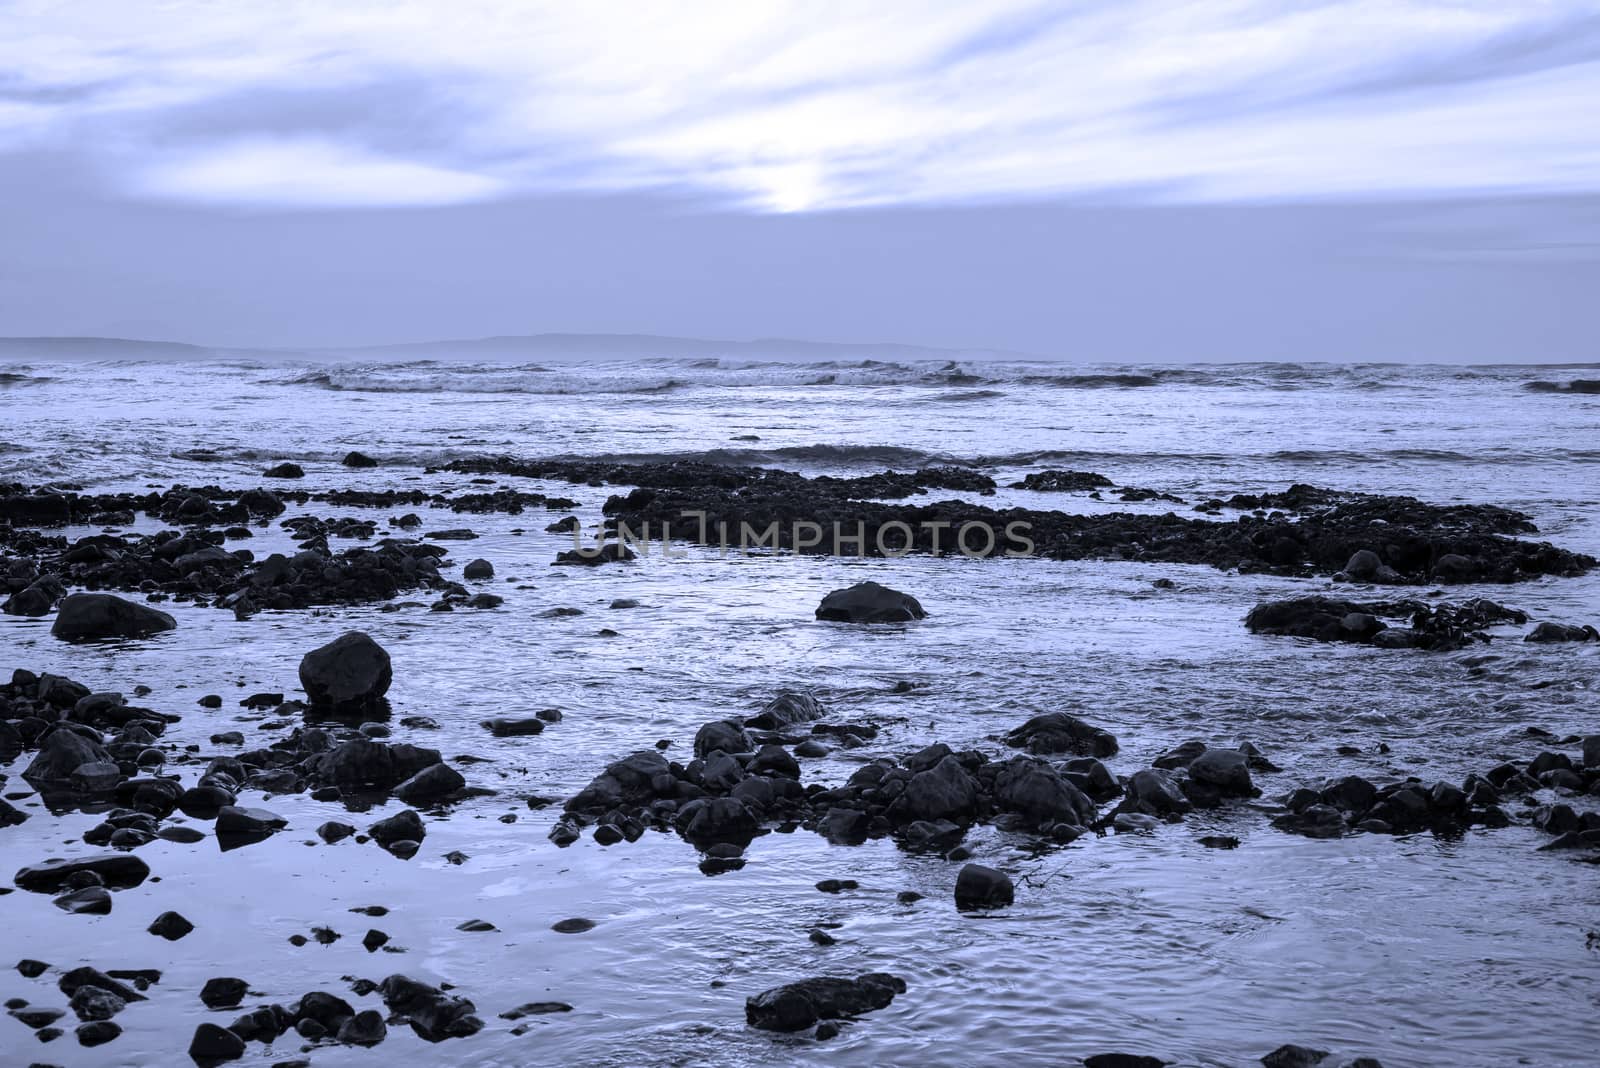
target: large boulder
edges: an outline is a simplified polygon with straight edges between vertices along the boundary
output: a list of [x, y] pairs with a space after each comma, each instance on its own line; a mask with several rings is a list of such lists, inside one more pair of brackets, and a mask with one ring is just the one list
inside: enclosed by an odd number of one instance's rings
[[87, 641], [116, 638], [134, 638], [176, 629], [176, 621], [172, 616], [151, 607], [108, 594], [98, 593], [71, 594], [62, 600], [51, 632], [53, 636], [66, 641]]
[[826, 595], [816, 610], [815, 617], [819, 620], [858, 623], [884, 623], [905, 622], [925, 618], [926, 612], [915, 597], [881, 585], [873, 581], [864, 581], [847, 588], [833, 591]]
[[805, 980], [770, 989], [748, 999], [746, 1005], [747, 1022], [750, 1026], [769, 1031], [788, 1032], [803, 1030], [823, 1020], [851, 1017], [888, 1006], [896, 995], [905, 991], [905, 981], [885, 973], [868, 973], [856, 979], [824, 977]]
[[315, 707], [344, 712], [370, 710], [386, 695], [392, 679], [391, 658], [380, 645], [364, 632], [352, 631], [304, 655], [299, 670], [300, 681]]
[[757, 817], [740, 801], [732, 796], [695, 799], [682, 807], [677, 816], [677, 829], [685, 839], [698, 848], [719, 844], [748, 845], [759, 829]]

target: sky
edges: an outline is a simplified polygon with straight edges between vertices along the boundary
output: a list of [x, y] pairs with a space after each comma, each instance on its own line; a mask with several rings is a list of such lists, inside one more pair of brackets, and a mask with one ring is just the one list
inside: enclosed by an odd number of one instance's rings
[[231, 345], [349, 345], [484, 334], [601, 331], [997, 347], [1073, 359], [1583, 360], [1600, 358], [1600, 41], [1600, 4], [1563, 2], [1153, 2], [541, 3], [491, 1], [0, 0], [0, 335], [116, 334]]

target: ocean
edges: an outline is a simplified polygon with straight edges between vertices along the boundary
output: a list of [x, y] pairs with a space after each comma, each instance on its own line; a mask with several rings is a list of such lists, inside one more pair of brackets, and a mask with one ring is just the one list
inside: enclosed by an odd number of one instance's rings
[[[381, 1055], [458, 1065], [1056, 1064], [1114, 1050], [1186, 1065], [1244, 1065], [1289, 1042], [1400, 1065], [1592, 1065], [1600, 1045], [1600, 870], [1530, 826], [1312, 840], [1271, 826], [1291, 790], [1342, 776], [1454, 780], [1600, 730], [1600, 643], [1524, 644], [1530, 624], [1491, 627], [1489, 644], [1443, 653], [1251, 635], [1242, 620], [1254, 604], [1304, 593], [1352, 591], [1330, 580], [1131, 559], [862, 558], [689, 547], [595, 568], [549, 566], [575, 539], [544, 528], [566, 510], [462, 515], [428, 505], [372, 509], [308, 501], [226, 547], [294, 553], [284, 520], [304, 515], [377, 519], [418, 511], [425, 531], [469, 527], [476, 539], [442, 541], [450, 561], [490, 560], [499, 608], [430, 612], [426, 593], [381, 603], [235, 614], [169, 600], [177, 630], [132, 642], [72, 646], [50, 636], [50, 619], [0, 615], [0, 667], [54, 672], [177, 715], [168, 767], [192, 781], [223, 730], [262, 746], [288, 729], [278, 716], [238, 705], [257, 691], [295, 693], [300, 656], [350, 629], [366, 631], [393, 657], [391, 739], [440, 749], [484, 795], [429, 813], [424, 848], [408, 862], [352, 840], [326, 846], [313, 833], [328, 818], [365, 824], [405, 807], [395, 800], [353, 816], [304, 792], [241, 796], [288, 819], [288, 829], [243, 850], [156, 840], [137, 851], [161, 879], [118, 892], [109, 916], [68, 916], [40, 894], [0, 898], [8, 953], [55, 964], [163, 971], [110, 1047], [42, 1046], [9, 1022], [4, 1057], [90, 1064], [175, 1063], [197, 1023], [237, 1016], [204, 1008], [196, 991], [215, 975], [247, 980], [246, 1008], [327, 989], [364, 1008], [347, 979], [404, 973], [455, 984], [487, 1023], [478, 1035], [432, 1044], [393, 1028]], [[0, 482], [107, 494], [205, 486], [286, 488], [261, 474], [284, 460], [305, 468], [292, 490], [484, 490], [483, 476], [443, 468], [476, 457], [659, 462], [694, 460], [836, 476], [951, 465], [991, 475], [995, 493], [928, 492], [1003, 507], [1196, 516], [1199, 502], [1296, 485], [1519, 509], [1558, 547], [1600, 556], [1600, 396], [1568, 385], [1600, 378], [1600, 367], [1273, 364], [1117, 366], [1016, 361], [780, 361], [692, 359], [565, 362], [23, 361], [0, 365]], [[1262, 795], [1140, 833], [1092, 835], [1053, 848], [987, 825], [966, 835], [974, 859], [1014, 874], [1016, 904], [981, 915], [957, 911], [950, 897], [958, 863], [879, 840], [840, 846], [804, 829], [756, 837], [741, 869], [707, 877], [692, 846], [669, 832], [607, 846], [549, 841], [561, 805], [613, 761], [666, 740], [678, 760], [707, 720], [751, 715], [784, 690], [812, 692], [837, 720], [876, 724], [876, 738], [803, 763], [802, 781], [838, 785], [866, 762], [940, 742], [1005, 756], [1005, 732], [1040, 712], [1070, 712], [1118, 736], [1112, 771], [1127, 775], [1185, 740], [1257, 745], [1281, 770], [1254, 776]], [[902, 977], [908, 990], [826, 1042], [746, 1027], [745, 998], [794, 979], [880, 971]], [[1600, 624], [1600, 570], [1450, 590], [1523, 609], [1533, 621]], [[20, 779], [27, 753], [3, 767], [28, 821], [0, 830], [0, 852], [15, 868], [75, 851], [97, 814], [47, 814]], [[917, 596], [929, 615], [914, 623], [854, 627], [813, 618], [822, 595], [867, 578]], [[1046, 468], [1087, 471], [1176, 500], [1022, 490], [1014, 484]], [[493, 485], [571, 498], [585, 525], [622, 489], [494, 474]], [[481, 721], [561, 710], [539, 736], [495, 738]], [[197, 929], [173, 944], [143, 933], [162, 910], [179, 909]], [[308, 1055], [316, 1065], [369, 1064], [378, 1053], [323, 1043]], [[303, 1044], [291, 1033], [239, 1063], [280, 1062]], [[510, 1022], [498, 1014], [528, 1002], [564, 1002], [572, 1009]], [[0, 999], [51, 992], [6, 967]], [[327, 944], [289, 942], [321, 926], [343, 936]], [[151, 532], [168, 524], [143, 514], [118, 529]], [[550, 929], [571, 916], [596, 923], [578, 935]], [[375, 953], [361, 944], [368, 927], [392, 938]], [[379, 462], [356, 470], [339, 462], [354, 449]], [[856, 880], [857, 890], [818, 892], [825, 878]], [[1236, 836], [1235, 849], [1206, 848], [1203, 836]]]

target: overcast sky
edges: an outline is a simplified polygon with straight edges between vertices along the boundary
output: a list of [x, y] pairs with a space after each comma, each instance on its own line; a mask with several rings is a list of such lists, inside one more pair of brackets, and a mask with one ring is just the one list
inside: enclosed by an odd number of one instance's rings
[[0, 0], [0, 334], [122, 334], [224, 344], [331, 345], [498, 333], [601, 331], [989, 346], [1086, 359], [1600, 359], [1600, 5], [1566, 2], [1120, 2], [626, 3], [92, 0]]

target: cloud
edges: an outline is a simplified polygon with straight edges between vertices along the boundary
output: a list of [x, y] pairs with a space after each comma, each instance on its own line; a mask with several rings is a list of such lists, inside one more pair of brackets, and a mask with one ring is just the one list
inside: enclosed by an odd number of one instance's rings
[[0, 149], [75, 152], [126, 194], [271, 207], [425, 204], [541, 193], [675, 191], [769, 212], [1093, 195], [1188, 200], [1363, 198], [1443, 194], [1592, 192], [1600, 185], [1600, 138], [1589, 116], [1600, 93], [1600, 20], [1581, 2], [1227, 0], [1074, 5], [1015, 0], [746, 3], [528, 3], [521, 0], [344, 0], [340, 3], [78, 0], [73, 4], [0, 4]]
[[375, 155], [333, 143], [301, 139], [240, 141], [207, 148], [148, 166], [133, 177], [133, 189], [156, 198], [261, 206], [358, 206], [439, 205], [488, 199], [501, 192], [501, 184], [491, 177]]

